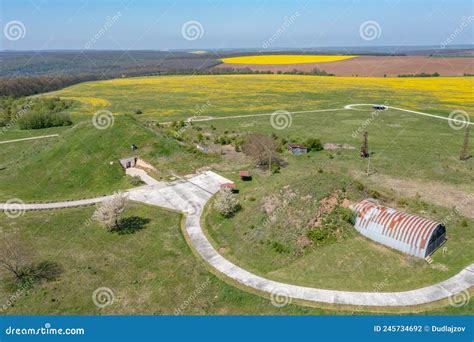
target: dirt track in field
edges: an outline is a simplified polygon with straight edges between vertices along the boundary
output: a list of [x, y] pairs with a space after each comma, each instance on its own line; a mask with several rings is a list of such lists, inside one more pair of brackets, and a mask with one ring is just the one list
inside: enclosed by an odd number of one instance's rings
[[402, 74], [432, 73], [436, 72], [443, 76], [461, 76], [465, 73], [474, 74], [474, 58], [451, 57], [447, 58], [442, 57], [432, 58], [421, 56], [362, 56], [335, 62], [276, 65], [236, 64], [224, 63], [219, 65], [214, 68], [221, 68], [230, 67], [238, 69], [249, 68], [252, 70], [269, 71], [291, 71], [295, 69], [299, 71], [310, 71], [317, 68], [336, 75], [337, 76], [364, 76], [383, 77], [384, 75], [391, 76], [397, 76]]

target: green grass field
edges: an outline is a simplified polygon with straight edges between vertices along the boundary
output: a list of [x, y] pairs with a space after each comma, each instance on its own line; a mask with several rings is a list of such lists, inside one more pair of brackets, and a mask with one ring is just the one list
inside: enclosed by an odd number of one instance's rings
[[[64, 269], [57, 280], [37, 285], [26, 295], [21, 295], [12, 306], [1, 312], [2, 315], [29, 314], [47, 315], [76, 314], [100, 315], [115, 314], [163, 314], [174, 315], [178, 309], [180, 314], [323, 314], [336, 312], [292, 306], [280, 309], [272, 306], [269, 300], [246, 293], [220, 281], [206, 269], [192, 253], [184, 240], [179, 226], [182, 215], [152, 207], [132, 203], [125, 213], [125, 217], [136, 216], [150, 221], [143, 228], [132, 234], [119, 234], [107, 232], [105, 228], [90, 220], [94, 208], [83, 208], [38, 212], [28, 212], [18, 219], [8, 219], [3, 214], [0, 218], [0, 227], [4, 233], [15, 231], [33, 247], [39, 261], [56, 261]], [[112, 305], [102, 309], [95, 306], [92, 300], [92, 292], [99, 287], [109, 287], [116, 296]], [[2, 283], [0, 289], [0, 309], [15, 292], [8, 275], [1, 273]]]
[[[0, 199], [18, 197], [26, 201], [78, 198], [107, 193], [130, 186], [117, 163], [118, 158], [131, 155], [130, 144], [135, 143], [139, 146], [138, 154], [154, 164], [165, 178], [174, 173], [183, 174], [192, 172], [199, 167], [212, 164], [219, 170], [220, 157], [194, 153], [137, 122], [145, 122], [150, 119], [162, 121], [193, 116], [216, 116], [270, 112], [280, 109], [297, 110], [340, 108], [349, 103], [387, 101], [393, 105], [445, 115], [455, 108], [472, 108], [470, 99], [458, 104], [470, 94], [472, 78], [445, 78], [409, 81], [393, 79], [385, 88], [367, 79], [277, 75], [247, 75], [243, 76], [184, 76], [123, 79], [100, 82], [88, 82], [67, 88], [55, 93], [81, 101], [70, 110], [76, 126], [43, 130], [19, 131], [15, 126], [3, 134], [0, 140], [6, 140], [46, 134], [61, 133], [59, 138], [2, 145], [0, 156]], [[342, 110], [335, 112], [310, 113], [293, 115], [291, 127], [281, 130], [273, 129], [268, 116], [195, 123], [207, 130], [212, 126], [218, 128], [214, 135], [228, 131], [276, 133], [281, 137], [298, 140], [308, 137], [319, 137], [323, 142], [348, 143], [358, 148], [361, 139], [360, 134], [352, 134], [368, 123], [370, 149], [374, 152], [373, 167], [382, 175], [386, 175], [396, 180], [414, 179], [420, 183], [434, 181], [468, 191], [474, 191], [474, 182], [466, 182], [472, 178], [473, 159], [463, 163], [458, 160], [464, 130], [453, 130], [445, 121], [388, 110], [371, 120], [371, 111]], [[353, 151], [345, 151], [329, 163], [343, 172], [361, 173], [366, 167]], [[114, 127], [103, 131], [95, 129], [90, 122], [94, 112], [103, 108], [109, 109], [116, 115]], [[451, 87], [440, 94], [429, 82], [444, 82]], [[135, 120], [123, 115], [131, 113], [136, 109], [142, 109], [143, 115], [132, 115]], [[408, 82], [405, 90], [396, 82]], [[323, 155], [321, 163], [329, 162]], [[380, 78], [379, 83], [388, 81]]]
[[[103, 227], [90, 220], [93, 211], [92, 207], [26, 213], [18, 219], [10, 219], [0, 215], [0, 226], [2, 233], [14, 232], [31, 245], [39, 261], [53, 261], [59, 264], [63, 270], [57, 280], [35, 285], [26, 295], [20, 294], [0, 315], [15, 315], [36, 314], [40, 315], [85, 314], [89, 315], [144, 314], [154, 315], [159, 314], [285, 314], [353, 314], [353, 311], [319, 309], [290, 305], [280, 308], [274, 307], [269, 300], [243, 291], [225, 283], [209, 272], [187, 246], [179, 227], [180, 215], [153, 207], [131, 203], [125, 214], [126, 218], [135, 216], [149, 220], [144, 227], [132, 234], [119, 234], [107, 232]], [[102, 309], [95, 306], [92, 300], [92, 292], [99, 287], [108, 287], [114, 292], [115, 299], [112, 305]], [[10, 276], [1, 272], [0, 308], [17, 292], [11, 284]], [[468, 305], [458, 308], [437, 309], [429, 314], [467, 314], [474, 309], [472, 301]]]
[[[0, 141], [58, 133], [59, 138], [0, 144], [0, 202], [16, 197], [26, 202], [76, 199], [106, 194], [133, 187], [117, 159], [137, 154], [159, 170], [152, 176], [164, 180], [208, 167], [237, 182], [239, 169], [250, 169], [254, 174], [253, 182], [239, 183], [243, 210], [233, 218], [224, 220], [210, 206], [205, 220], [209, 235], [220, 252], [237, 264], [257, 273], [284, 282], [336, 289], [377, 290], [382, 282], [385, 291], [412, 289], [446, 279], [473, 261], [474, 220], [462, 217], [469, 208], [449, 222], [447, 250], [435, 252], [433, 265], [411, 258], [368, 241], [351, 230], [337, 243], [310, 248], [301, 254], [279, 253], [258, 239], [248, 239], [250, 231], [260, 226], [263, 220], [262, 205], [266, 197], [288, 186], [298, 189], [305, 196], [311, 195], [311, 205], [300, 207], [308, 215], [317, 208], [318, 200], [334, 190], [358, 182], [381, 194], [387, 204], [442, 221], [465, 198], [474, 192], [473, 159], [461, 163], [459, 156], [464, 132], [450, 127], [446, 121], [414, 115], [390, 109], [373, 118], [370, 110], [341, 109], [348, 103], [380, 103], [447, 116], [454, 108], [472, 112], [472, 78], [402, 79], [367, 79], [280, 75], [247, 75], [243, 76], [181, 76], [123, 79], [79, 84], [54, 93], [78, 101], [71, 110], [74, 126], [22, 132], [14, 126], [0, 137]], [[267, 300], [228, 285], [210, 274], [186, 245], [179, 228], [179, 215], [152, 207], [132, 205], [126, 214], [151, 219], [146, 228], [130, 235], [109, 234], [96, 224], [84, 228], [93, 208], [27, 213], [16, 221], [0, 216], [0, 227], [5, 230], [18, 229], [23, 239], [30, 241], [44, 259], [58, 258], [65, 270], [58, 281], [39, 285], [27, 297], [19, 299], [7, 313], [170, 314], [195, 291], [196, 287], [210, 279], [208, 289], [182, 313], [253, 314], [327, 314], [337, 312], [291, 306], [276, 310]], [[281, 155], [288, 165], [270, 177], [254, 169], [252, 161], [241, 153], [200, 153], [194, 148], [197, 131], [203, 135], [205, 144], [212, 145], [217, 136], [256, 132], [273, 134], [291, 141], [303, 141], [307, 138], [319, 138], [324, 143], [347, 143], [355, 149], [313, 152], [305, 156]], [[197, 116], [222, 116], [267, 113], [282, 109], [292, 111], [339, 107], [340, 111], [296, 114], [291, 117], [291, 124], [283, 129], [273, 128], [268, 116], [197, 122], [185, 130], [183, 144], [151, 124]], [[96, 309], [91, 300], [91, 291], [100, 286], [113, 287], [118, 298], [115, 305], [104, 310]], [[92, 115], [102, 108], [115, 113], [115, 125], [105, 130], [98, 130], [91, 123]], [[365, 176], [367, 161], [358, 156], [361, 128], [368, 131], [373, 175]], [[449, 308], [438, 313], [473, 313], [472, 303], [459, 309]], [[8, 298], [12, 290], [3, 282], [0, 298]], [[352, 200], [361, 199], [365, 193], [353, 191], [347, 195]], [[129, 149], [133, 142], [140, 148], [135, 153]], [[270, 240], [275, 239], [276, 230], [267, 232]], [[139, 109], [144, 113], [139, 115], [132, 113]]]

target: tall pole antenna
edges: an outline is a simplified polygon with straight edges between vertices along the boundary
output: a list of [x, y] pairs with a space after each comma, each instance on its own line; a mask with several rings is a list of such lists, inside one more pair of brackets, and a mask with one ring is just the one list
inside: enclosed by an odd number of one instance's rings
[[469, 153], [469, 143], [470, 131], [470, 127], [471, 126], [467, 125], [464, 136], [464, 140], [463, 145], [460, 156], [460, 160], [463, 161], [467, 160], [472, 157]]
[[360, 148], [360, 156], [364, 158], [365, 158], [369, 157], [368, 146], [368, 133], [366, 130], [363, 135], [363, 140], [362, 144]]

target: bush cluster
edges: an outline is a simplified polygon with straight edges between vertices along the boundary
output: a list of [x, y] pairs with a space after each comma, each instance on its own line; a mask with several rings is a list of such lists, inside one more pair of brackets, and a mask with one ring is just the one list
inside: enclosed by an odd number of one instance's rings
[[69, 115], [65, 113], [43, 112], [32, 112], [24, 114], [19, 120], [18, 123], [21, 130], [38, 129], [62, 126], [68, 126], [72, 124], [72, 121]]

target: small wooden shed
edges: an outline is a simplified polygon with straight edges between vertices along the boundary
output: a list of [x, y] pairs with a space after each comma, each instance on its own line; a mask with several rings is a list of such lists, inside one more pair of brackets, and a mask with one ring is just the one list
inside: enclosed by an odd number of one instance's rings
[[295, 155], [302, 154], [306, 154], [307, 152], [307, 147], [301, 144], [288, 144], [288, 151]]
[[239, 175], [241, 179], [241, 180], [245, 181], [249, 181], [253, 178], [252, 177], [249, 171], [241, 171], [240, 170]]
[[239, 190], [238, 191], [237, 187], [235, 183], [223, 183], [225, 184], [221, 184], [220, 187], [222, 189], [232, 189], [230, 190], [234, 193], [237, 193]]

